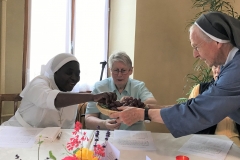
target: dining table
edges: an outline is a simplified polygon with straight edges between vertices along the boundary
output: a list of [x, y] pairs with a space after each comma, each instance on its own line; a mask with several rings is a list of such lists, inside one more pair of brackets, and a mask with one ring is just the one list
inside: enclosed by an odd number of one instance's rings
[[[152, 160], [176, 160], [176, 156], [181, 155], [187, 156], [191, 160], [207, 160], [209, 159], [191, 154], [187, 154], [179, 151], [179, 150], [194, 134], [181, 137], [177, 138], [174, 138], [171, 133], [161, 133], [151, 132], [151, 133], [156, 150], [124, 150], [120, 149], [120, 156], [119, 160], [146, 160], [146, 156]], [[32, 147], [28, 148], [10, 148], [0, 147], [0, 160], [41, 160], [47, 160], [49, 157], [49, 151], [52, 151], [53, 155], [59, 160], [63, 159], [66, 155], [66, 145], [69, 140], [73, 135], [73, 129], [62, 129], [62, 133], [60, 139], [57, 139], [52, 142], [45, 142], [45, 141], [41, 144], [39, 149], [39, 144], [35, 143]], [[240, 160], [240, 148], [233, 143], [225, 159], [226, 160]], [[220, 135], [202, 135], [207, 137], [211, 137], [224, 140], [230, 140], [226, 136]], [[85, 132], [88, 137], [92, 135], [94, 131], [92, 130], [83, 130], [80, 132]], [[100, 139], [104, 139], [104, 134], [105, 136], [106, 131], [100, 129]], [[114, 133], [112, 130], [109, 140], [110, 143], [114, 141]], [[39, 158], [37, 157], [39, 152]], [[17, 159], [16, 154], [19, 158]]]

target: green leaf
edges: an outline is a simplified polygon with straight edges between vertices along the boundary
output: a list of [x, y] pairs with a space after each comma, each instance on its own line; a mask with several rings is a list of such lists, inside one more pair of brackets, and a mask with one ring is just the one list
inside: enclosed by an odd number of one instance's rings
[[57, 160], [55, 156], [53, 155], [52, 151], [49, 151], [49, 158], [55, 160]]
[[180, 98], [176, 100], [178, 101], [177, 102], [178, 104], [186, 102], [188, 99], [186, 98]]
[[39, 141], [37, 144], [41, 145], [44, 141]]
[[72, 152], [74, 153], [72, 154], [76, 154], [77, 151], [81, 149], [79, 148], [78, 148]]

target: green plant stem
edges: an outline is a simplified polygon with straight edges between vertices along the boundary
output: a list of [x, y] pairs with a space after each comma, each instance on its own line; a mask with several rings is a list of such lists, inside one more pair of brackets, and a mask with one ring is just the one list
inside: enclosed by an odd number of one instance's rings
[[39, 136], [38, 147], [38, 160], [39, 160], [39, 157], [40, 147], [43, 142], [44, 141], [40, 141], [41, 136]]
[[39, 160], [39, 157], [40, 145], [38, 147], [38, 160]]

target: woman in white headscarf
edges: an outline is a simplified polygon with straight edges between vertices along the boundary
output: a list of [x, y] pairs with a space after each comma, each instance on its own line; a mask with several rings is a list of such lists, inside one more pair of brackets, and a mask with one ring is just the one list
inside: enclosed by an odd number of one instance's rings
[[108, 92], [92, 95], [94, 94], [74, 93], [70, 92], [76, 84], [80, 79], [80, 70], [79, 63], [75, 57], [71, 54], [67, 53], [63, 53], [57, 55], [48, 62], [47, 65], [43, 66], [41, 71], [41, 75], [33, 79], [24, 89], [21, 93], [22, 100], [19, 108], [15, 114], [10, 120], [3, 123], [2, 125], [9, 126], [38, 127], [36, 128], [53, 127], [60, 127], [66, 129], [74, 127], [78, 104], [89, 101], [101, 102], [105, 102], [107, 103], [116, 100], [116, 94]]

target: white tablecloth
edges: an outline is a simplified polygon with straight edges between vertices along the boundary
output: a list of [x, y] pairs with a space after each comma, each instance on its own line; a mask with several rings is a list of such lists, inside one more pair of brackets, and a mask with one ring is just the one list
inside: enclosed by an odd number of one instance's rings
[[[206, 158], [185, 154], [178, 151], [182, 146], [192, 135], [186, 136], [179, 138], [175, 138], [169, 133], [152, 133], [153, 139], [157, 149], [156, 151], [132, 151], [121, 150], [120, 155], [120, 160], [146, 160], [146, 155], [152, 160], [175, 160], [176, 155], [184, 155], [188, 156], [192, 160], [205, 160]], [[63, 130], [62, 136], [60, 140], [57, 140], [53, 142], [46, 142], [42, 143], [40, 151], [40, 160], [45, 160], [48, 156], [48, 152], [51, 150], [58, 160], [61, 160], [65, 155], [66, 151], [63, 146], [68, 142], [70, 137], [72, 137], [72, 130]], [[19, 149], [13, 148], [9, 149], [5, 148], [0, 148], [0, 160], [16, 160], [14, 155], [18, 154], [22, 160], [37, 160], [38, 144], [36, 144], [31, 148], [25, 148]], [[240, 160], [240, 148], [233, 144], [225, 160]], [[227, 137], [223, 136], [207, 135], [207, 136], [216, 138], [229, 140]], [[100, 131], [100, 139], [105, 135], [105, 131]], [[86, 130], [89, 137], [92, 132], [91, 130]], [[114, 135], [113, 134], [109, 141], [111, 142]]]

